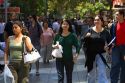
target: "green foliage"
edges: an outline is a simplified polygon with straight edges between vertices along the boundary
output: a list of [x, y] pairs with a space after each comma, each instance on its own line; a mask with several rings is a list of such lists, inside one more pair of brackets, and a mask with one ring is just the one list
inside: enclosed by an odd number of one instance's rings
[[65, 14], [63, 14], [62, 18], [74, 18], [75, 16], [75, 12], [73, 12], [73, 11], [69, 9], [69, 10], [66, 11]]
[[45, 5], [46, 7], [45, 2], [46, 4], [45, 0], [37, 0], [37, 8], [36, 6], [37, 10], [37, 15], [44, 15], [45, 9]]
[[77, 14], [79, 14], [81, 17], [87, 14], [92, 14], [90, 15], [97, 14], [100, 10], [105, 9], [109, 9], [109, 6], [105, 5], [107, 2], [105, 0], [101, 0], [104, 2], [102, 3], [97, 2], [99, 0], [95, 0], [96, 2], [97, 3], [91, 3], [90, 0], [9, 0], [11, 4], [11, 6], [17, 6], [21, 8], [21, 13], [30, 14], [34, 14], [34, 13], [38, 15], [44, 15], [48, 13], [54, 16], [55, 17], [59, 17], [63, 16], [64, 17], [68, 17], [72, 18], [73, 17]]
[[80, 16], [84, 16], [84, 15], [88, 16], [92, 15], [92, 16], [99, 13], [100, 10], [105, 9], [109, 10], [109, 7], [104, 5], [105, 4], [97, 2], [94, 4], [90, 3], [86, 2], [87, 3], [82, 2], [84, 3], [80, 3], [75, 9], [80, 15]]

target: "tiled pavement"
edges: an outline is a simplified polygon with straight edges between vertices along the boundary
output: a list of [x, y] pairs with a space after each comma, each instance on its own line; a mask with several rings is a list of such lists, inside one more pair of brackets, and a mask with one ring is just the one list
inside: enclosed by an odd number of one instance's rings
[[[30, 83], [57, 83], [57, 78], [58, 80], [57, 76], [55, 64], [55, 60], [51, 60], [50, 63], [51, 64], [43, 64], [41, 61], [40, 66], [40, 76], [36, 76], [35, 73], [35, 69], [34, 64], [32, 69], [29, 76], [30, 80]], [[87, 77], [86, 68], [84, 66], [85, 59], [84, 58], [84, 54], [81, 50], [80, 55], [77, 62], [74, 67], [73, 78], [73, 83], [87, 83], [87, 78], [86, 75]], [[66, 81], [64, 82], [66, 83]]]
[[[36, 73], [35, 68], [35, 64], [32, 65], [32, 69], [29, 75], [29, 80], [30, 82], [28, 83], [57, 83], [57, 78], [58, 80], [57, 75], [55, 64], [55, 60], [51, 60], [50, 63], [51, 64], [43, 64], [42, 62], [42, 58], [40, 61], [40, 75], [38, 76], [35, 75], [35, 71]], [[85, 59], [84, 58], [84, 53], [81, 51], [77, 62], [74, 66], [73, 79], [73, 83], [87, 83], [87, 78], [86, 75], [87, 77], [86, 68], [84, 66]], [[0, 83], [4, 83], [2, 82], [0, 81]], [[66, 83], [66, 81], [64, 82]]]
[[[57, 83], [57, 78], [58, 80], [57, 75], [55, 64], [55, 60], [51, 60], [50, 63], [51, 64], [43, 64], [41, 61], [40, 66], [40, 76], [36, 76], [35, 73], [35, 69], [34, 64], [32, 69], [29, 76], [30, 78], [30, 83]], [[82, 54], [85, 54], [81, 52], [81, 53], [76, 64], [74, 66], [73, 79], [73, 83], [86, 83], [86, 69], [84, 67], [84, 55]]]

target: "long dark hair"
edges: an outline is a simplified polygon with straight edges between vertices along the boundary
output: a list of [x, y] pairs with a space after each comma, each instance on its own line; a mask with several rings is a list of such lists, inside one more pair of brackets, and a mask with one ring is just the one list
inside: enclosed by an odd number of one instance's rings
[[13, 24], [13, 25], [16, 24], [22, 29], [22, 33], [23, 35], [27, 35], [28, 37], [29, 34], [27, 28], [24, 26], [22, 22], [17, 20], [18, 21], [14, 21]]
[[31, 15], [31, 16], [36, 23], [37, 21], [37, 16], [35, 15]]
[[72, 33], [73, 32], [72, 28], [72, 24], [71, 24], [70, 20], [66, 19], [62, 21], [60, 26], [59, 33], [60, 34], [62, 34], [63, 29], [62, 28], [62, 24], [63, 22], [67, 22], [69, 24], [69, 28], [68, 31]]

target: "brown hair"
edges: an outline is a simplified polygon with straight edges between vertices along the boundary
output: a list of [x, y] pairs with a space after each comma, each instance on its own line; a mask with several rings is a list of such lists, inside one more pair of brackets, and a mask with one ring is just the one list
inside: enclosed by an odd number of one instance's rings
[[21, 21], [15, 21], [14, 20], [13, 25], [16, 24], [22, 29], [22, 34], [25, 35], [29, 35], [27, 28], [25, 27]]
[[124, 10], [118, 10], [117, 13], [118, 11], [121, 16], [122, 14], [124, 18]]

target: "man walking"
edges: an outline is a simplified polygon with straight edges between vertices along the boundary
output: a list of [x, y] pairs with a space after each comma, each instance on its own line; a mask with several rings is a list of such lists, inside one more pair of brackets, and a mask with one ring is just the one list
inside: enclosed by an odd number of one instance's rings
[[[115, 25], [115, 27], [112, 27], [111, 30], [111, 35], [116, 37], [115, 44], [112, 49], [112, 57], [111, 72], [111, 83], [118, 83], [118, 81], [120, 76], [120, 83], [125, 83], [125, 23], [124, 16], [124, 12], [123, 10], [119, 10], [115, 13], [117, 22]], [[112, 29], [113, 28], [115, 29]]]

